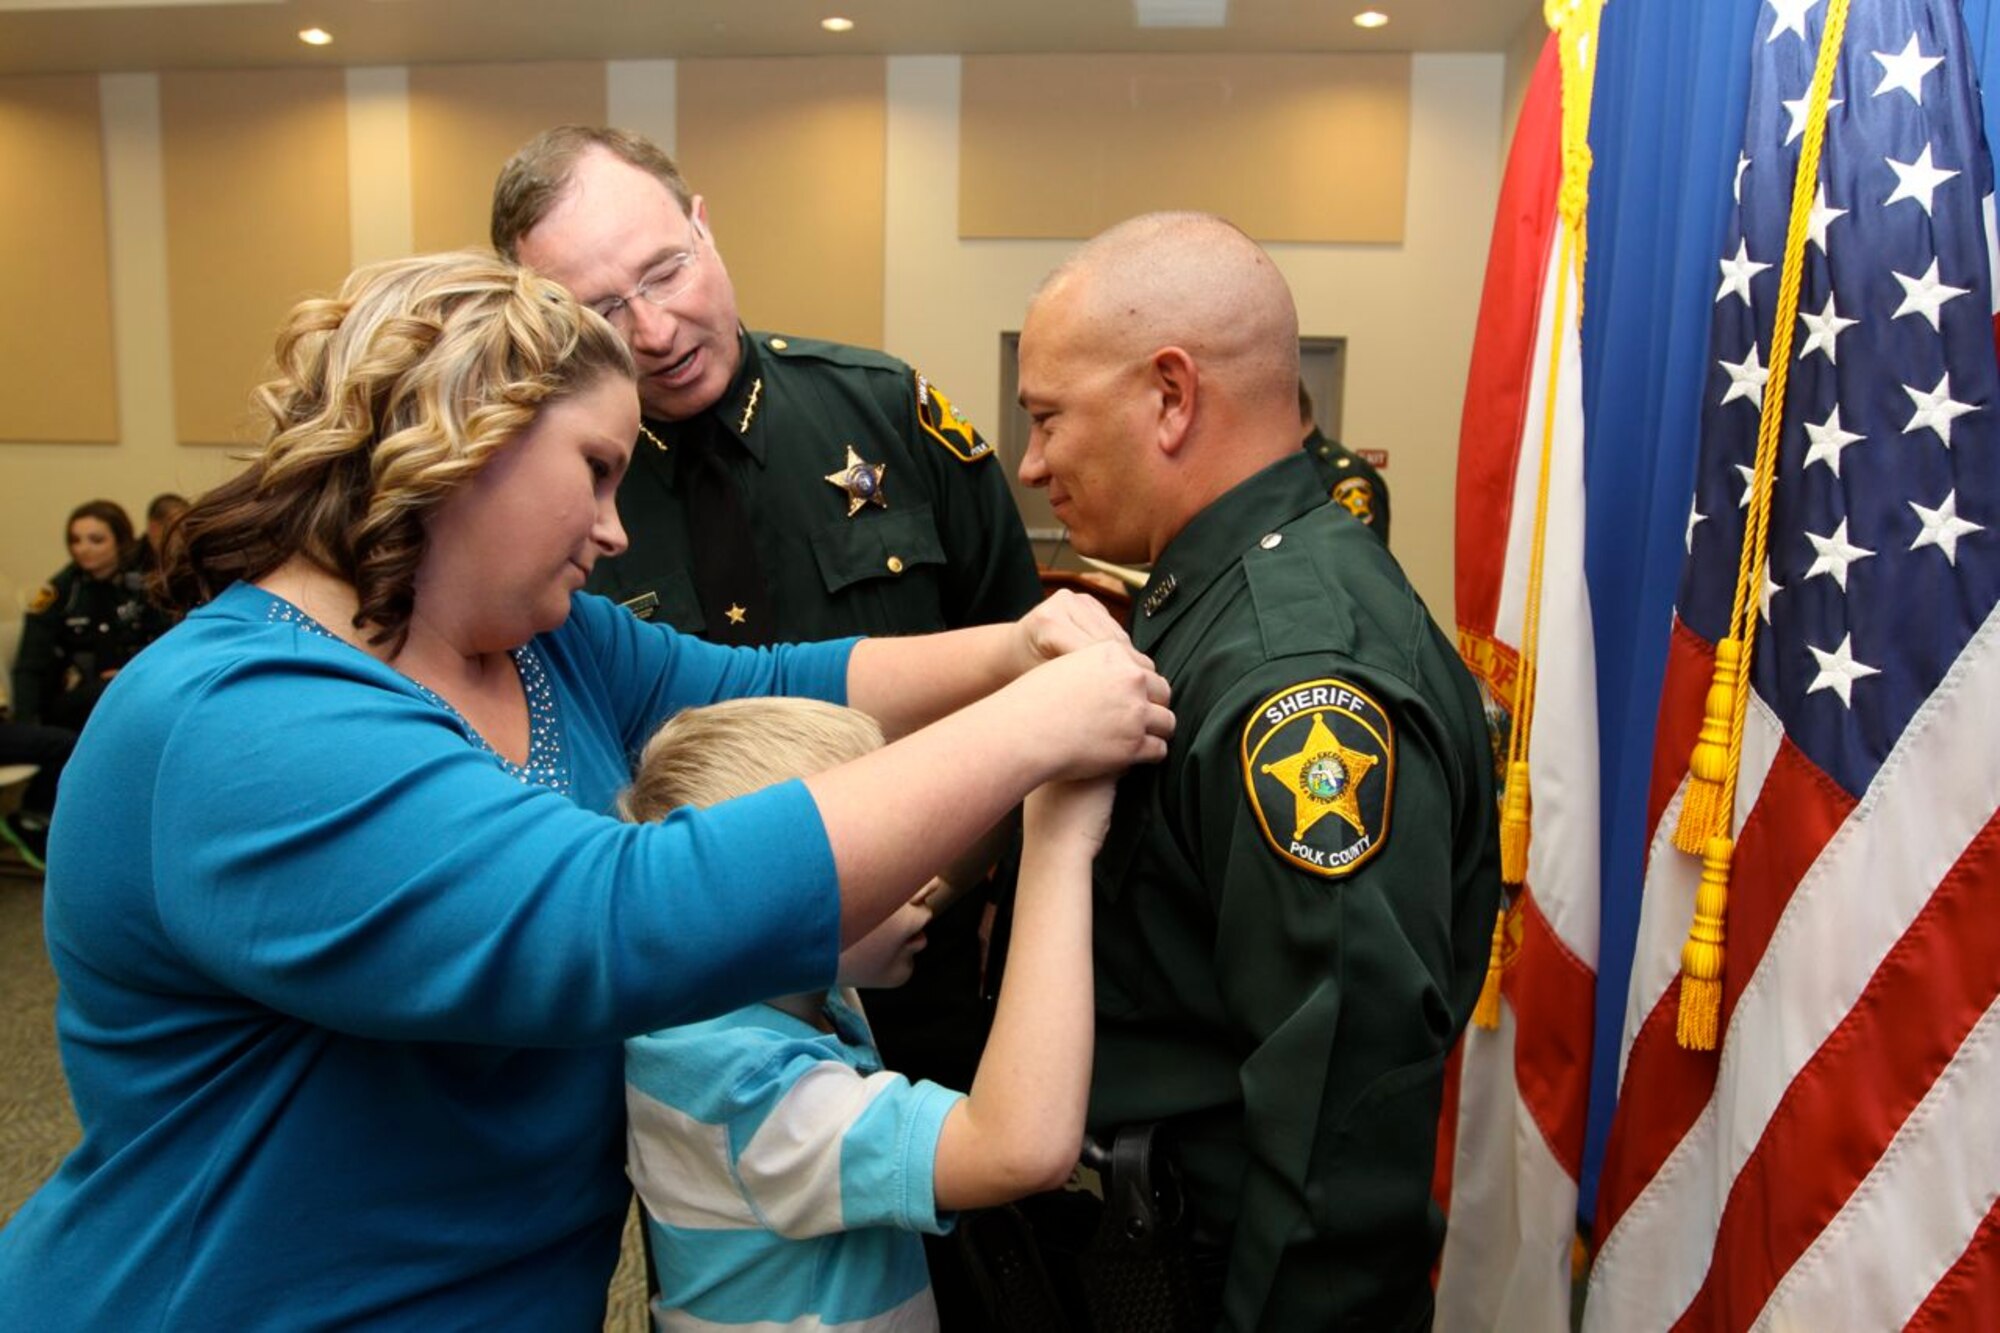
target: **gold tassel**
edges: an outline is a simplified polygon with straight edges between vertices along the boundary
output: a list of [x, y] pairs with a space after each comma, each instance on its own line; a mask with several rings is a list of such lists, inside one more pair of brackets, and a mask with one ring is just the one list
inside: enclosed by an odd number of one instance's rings
[[1709, 838], [1727, 833], [1729, 812], [1722, 808], [1722, 789], [1727, 778], [1729, 739], [1740, 675], [1741, 641], [1726, 637], [1716, 644], [1715, 672], [1705, 699], [1704, 715], [1689, 764], [1690, 775], [1673, 839], [1676, 848], [1690, 854], [1703, 854]]
[[1503, 906], [1498, 912], [1492, 940], [1488, 967], [1472, 1018], [1474, 1025], [1485, 1030], [1498, 1030], [1501, 1018], [1501, 984], [1504, 967], [1503, 957], [1508, 910]]
[[1512, 761], [1508, 766], [1500, 829], [1501, 878], [1506, 885], [1521, 885], [1526, 881], [1529, 834], [1529, 769], [1527, 760]]
[[1714, 1050], [1718, 1044], [1722, 970], [1724, 958], [1724, 915], [1727, 901], [1733, 842], [1724, 836], [1711, 837], [1704, 848], [1702, 874], [1697, 892], [1694, 916], [1681, 956], [1681, 984], [1677, 1017], [1677, 1043], [1689, 1050]]

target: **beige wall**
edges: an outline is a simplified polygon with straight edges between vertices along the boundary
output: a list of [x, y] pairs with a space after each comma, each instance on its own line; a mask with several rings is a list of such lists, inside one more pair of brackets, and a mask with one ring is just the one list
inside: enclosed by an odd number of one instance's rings
[[1504, 157], [1535, 69], [1550, 30], [1541, 16], [1537, 15], [1524, 20], [1504, 53], [1505, 65], [1503, 135], [1500, 142], [1504, 168]]
[[[1274, 245], [1273, 252], [1295, 288], [1305, 333], [1346, 337], [1350, 360], [1343, 435], [1352, 445], [1388, 449], [1396, 515], [1395, 546], [1442, 622], [1450, 624], [1452, 482], [1459, 407], [1501, 158], [1507, 61], [1497, 55], [1418, 56], [1412, 60], [1405, 239], [1396, 245]], [[103, 494], [137, 511], [158, 490], [199, 491], [235, 469], [228, 451], [177, 444], [160, 78], [150, 73], [102, 76], [104, 169], [118, 433], [116, 444], [0, 443], [0, 651], [10, 650], [20, 598], [62, 563], [61, 519], [77, 501]], [[881, 310], [882, 344], [923, 368], [985, 429], [998, 422], [1000, 334], [1016, 327], [1034, 285], [1071, 247], [1060, 241], [960, 241], [955, 227], [959, 58], [893, 57], [885, 63]], [[414, 248], [410, 70], [377, 68], [346, 71], [346, 225], [353, 264], [389, 257]], [[682, 116], [674, 62], [646, 61], [606, 64], [604, 87], [609, 116], [673, 146]], [[759, 320], [783, 327], [791, 310], [758, 311]]]

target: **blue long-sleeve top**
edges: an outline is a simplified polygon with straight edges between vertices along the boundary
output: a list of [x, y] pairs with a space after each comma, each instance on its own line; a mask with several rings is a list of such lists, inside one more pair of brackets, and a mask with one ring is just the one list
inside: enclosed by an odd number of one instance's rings
[[79, 1148], [0, 1234], [0, 1328], [597, 1328], [624, 1208], [621, 1038], [830, 982], [838, 953], [838, 886], [817, 807], [799, 782], [643, 827], [605, 814], [651, 728], [678, 708], [743, 694], [794, 693], [843, 702], [850, 642], [751, 651], [713, 648], [580, 594], [567, 624], [516, 653], [531, 707], [529, 764], [508, 765], [438, 698], [256, 588], [238, 584], [150, 648], [113, 682], [65, 774], [51, 841], [45, 929], [59, 984], [58, 1041], [84, 1135]]

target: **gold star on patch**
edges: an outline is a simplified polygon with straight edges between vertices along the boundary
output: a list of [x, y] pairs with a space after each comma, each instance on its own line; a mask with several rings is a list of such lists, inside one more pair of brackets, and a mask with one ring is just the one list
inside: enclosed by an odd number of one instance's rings
[[1263, 766], [1261, 771], [1282, 781], [1293, 792], [1295, 823], [1292, 840], [1302, 840], [1309, 829], [1328, 814], [1337, 815], [1358, 833], [1365, 833], [1358, 795], [1359, 784], [1380, 758], [1342, 745], [1324, 723], [1324, 715], [1317, 712], [1299, 753]]
[[868, 463], [861, 458], [852, 445], [847, 445], [844, 468], [823, 477], [825, 481], [844, 491], [848, 501], [847, 516], [851, 518], [867, 503], [886, 508], [888, 503], [882, 486], [887, 465], [880, 463]]
[[725, 613], [729, 623], [736, 625], [745, 624], [747, 617], [747, 610], [740, 605], [732, 603]]

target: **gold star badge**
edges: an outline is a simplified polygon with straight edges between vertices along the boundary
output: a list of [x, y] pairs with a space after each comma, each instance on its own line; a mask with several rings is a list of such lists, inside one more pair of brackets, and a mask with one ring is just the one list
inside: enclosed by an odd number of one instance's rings
[[746, 608], [732, 602], [725, 613], [729, 623], [736, 625], [745, 624], [747, 617]]
[[1272, 849], [1295, 866], [1328, 878], [1353, 874], [1386, 844], [1394, 769], [1392, 729], [1384, 709], [1360, 688], [1345, 680], [1325, 678], [1300, 682], [1268, 697], [1249, 715], [1242, 739], [1243, 780], [1259, 825]]
[[824, 480], [842, 490], [848, 499], [847, 516], [851, 518], [864, 506], [871, 503], [878, 507], [887, 508], [886, 496], [883, 490], [883, 480], [886, 470], [886, 464], [865, 462], [851, 445], [847, 445], [844, 468], [825, 476]]
[[1322, 713], [1314, 713], [1303, 747], [1298, 753], [1263, 766], [1261, 772], [1276, 777], [1292, 789], [1295, 805], [1292, 839], [1303, 839], [1312, 826], [1329, 814], [1337, 815], [1358, 833], [1365, 832], [1358, 797], [1358, 785], [1379, 760], [1378, 756], [1359, 752], [1341, 744], [1327, 727]]

